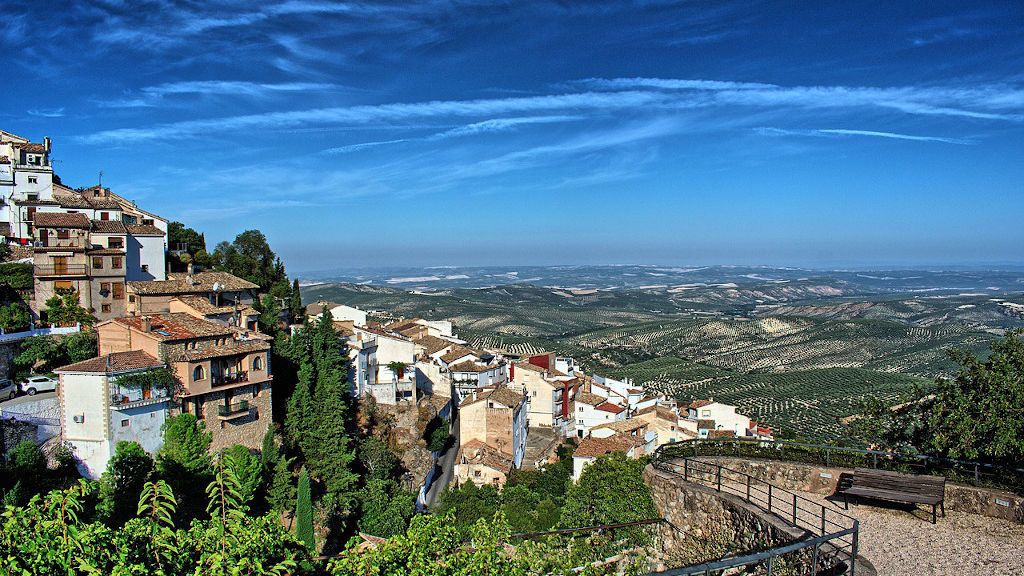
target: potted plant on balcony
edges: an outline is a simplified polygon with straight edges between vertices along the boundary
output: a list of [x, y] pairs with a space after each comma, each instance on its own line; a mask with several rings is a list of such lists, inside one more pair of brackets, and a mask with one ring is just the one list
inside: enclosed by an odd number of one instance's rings
[[403, 380], [405, 371], [408, 365], [406, 363], [398, 361], [394, 361], [387, 364], [391, 372], [396, 375], [398, 380]]

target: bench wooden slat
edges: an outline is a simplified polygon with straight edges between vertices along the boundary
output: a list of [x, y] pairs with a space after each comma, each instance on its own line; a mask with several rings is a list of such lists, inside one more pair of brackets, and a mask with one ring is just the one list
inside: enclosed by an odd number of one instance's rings
[[863, 468], [856, 468], [848, 483], [837, 488], [837, 492], [846, 496], [850, 495], [897, 502], [932, 505], [932, 521], [935, 522], [935, 507], [944, 504], [945, 486], [945, 478], [937, 476], [917, 476], [888, 471]]
[[936, 496], [921, 495], [897, 492], [886, 490], [876, 490], [865, 488], [852, 488], [843, 492], [847, 494], [894, 501], [927, 504], [936, 504], [943, 499]]

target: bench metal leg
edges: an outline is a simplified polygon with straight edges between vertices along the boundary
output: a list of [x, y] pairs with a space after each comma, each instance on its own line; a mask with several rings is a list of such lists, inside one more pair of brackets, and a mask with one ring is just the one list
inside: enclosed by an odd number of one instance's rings
[[847, 510], [849, 509], [849, 500], [848, 495], [844, 494], [844, 509]]
[[932, 524], [936, 524], [937, 523], [937, 519], [936, 515], [937, 505], [933, 504], [932, 519]]
[[943, 501], [939, 503], [943, 519], [944, 517], [945, 519], [946, 515], [944, 507], [944, 501]]

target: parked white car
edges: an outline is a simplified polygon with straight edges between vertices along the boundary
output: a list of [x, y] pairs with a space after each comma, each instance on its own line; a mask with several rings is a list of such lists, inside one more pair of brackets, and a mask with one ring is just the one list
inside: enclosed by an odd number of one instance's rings
[[22, 392], [28, 395], [34, 395], [38, 392], [42, 392], [55, 391], [59, 380], [45, 376], [33, 376], [21, 381], [19, 386]]
[[2, 379], [0, 382], [0, 399], [12, 399], [17, 396], [18, 388], [10, 379]]

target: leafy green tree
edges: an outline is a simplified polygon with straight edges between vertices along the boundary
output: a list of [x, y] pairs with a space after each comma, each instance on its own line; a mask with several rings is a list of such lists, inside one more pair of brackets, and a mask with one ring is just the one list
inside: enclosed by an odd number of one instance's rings
[[[646, 520], [659, 517], [649, 488], [643, 481], [642, 472], [646, 462], [627, 458], [622, 452], [598, 458], [585, 468], [577, 483], [569, 487], [562, 510], [560, 526], [566, 528], [611, 524]], [[635, 546], [643, 546], [650, 542], [651, 535], [648, 529], [640, 527], [616, 531], [616, 537], [629, 541]]]
[[90, 331], [60, 336], [34, 336], [23, 340], [19, 346], [17, 355], [14, 359], [14, 363], [19, 373], [23, 374], [32, 371], [40, 373], [46, 373], [62, 366], [91, 358], [97, 356], [97, 338], [95, 332]]
[[482, 520], [470, 529], [470, 542], [465, 543], [461, 533], [455, 528], [450, 516], [436, 515], [421, 515], [413, 518], [407, 532], [396, 536], [372, 548], [360, 551], [353, 547], [329, 565], [328, 570], [332, 576], [352, 576], [370, 574], [381, 576], [402, 576], [413, 574], [418, 576], [475, 575], [508, 576], [524, 576], [537, 573], [558, 573], [554, 571], [536, 571], [525, 556], [510, 551], [505, 547], [509, 534], [508, 525], [500, 515], [492, 520]]
[[374, 479], [367, 482], [362, 492], [361, 505], [361, 512], [358, 522], [359, 531], [381, 537], [389, 537], [404, 533], [415, 510], [416, 494], [403, 489], [394, 480]]
[[299, 476], [296, 507], [296, 526], [298, 539], [305, 544], [308, 549], [315, 550], [315, 539], [313, 527], [312, 506], [312, 500], [309, 474], [306, 468], [302, 468]]
[[167, 420], [164, 425], [163, 434], [163, 444], [157, 456], [157, 468], [160, 478], [166, 480], [178, 498], [178, 517], [184, 521], [198, 517], [202, 514], [203, 490], [212, 475], [212, 460], [208, 452], [211, 441], [211, 434], [205, 431], [205, 423], [198, 421], [193, 414], [180, 414]]
[[119, 441], [115, 447], [115, 452], [100, 480], [99, 499], [96, 507], [97, 517], [108, 525], [114, 527], [120, 526], [132, 518], [136, 511], [139, 498], [143, 488], [154, 469], [153, 459], [137, 442], [127, 441]]
[[257, 493], [262, 483], [262, 469], [260, 461], [247, 447], [235, 444], [224, 450], [223, 455], [224, 466], [231, 471], [237, 480], [239, 496], [245, 505], [252, 507]]
[[854, 430], [872, 443], [887, 448], [959, 459], [977, 460], [1016, 467], [1024, 466], [1024, 418], [1020, 409], [1024, 404], [1024, 342], [1021, 331], [1014, 331], [991, 343], [991, 352], [982, 359], [967, 351], [952, 350], [947, 353], [960, 367], [954, 378], [939, 378], [933, 390], [917, 389], [912, 400], [899, 409], [893, 409], [876, 397], [862, 402], [861, 411], [864, 417], [854, 422]]
[[479, 487], [471, 482], [466, 482], [460, 486], [450, 487], [442, 493], [439, 505], [439, 513], [451, 515], [456, 529], [466, 536], [478, 520], [491, 518], [498, 510], [501, 503], [497, 489], [490, 485]]
[[361, 442], [359, 449], [359, 460], [366, 472], [366, 480], [385, 480], [394, 478], [399, 466], [399, 460], [383, 441], [375, 437], [368, 437]]
[[428, 435], [428, 449], [432, 452], [438, 452], [445, 449], [451, 437], [449, 420], [444, 418], [436, 418], [432, 423]]
[[46, 321], [53, 325], [68, 326], [78, 323], [85, 325], [92, 325], [97, 320], [88, 311], [81, 306], [78, 292], [73, 290], [57, 290], [54, 295], [45, 301], [45, 307]]
[[26, 330], [30, 327], [31, 321], [31, 316], [29, 310], [23, 303], [17, 302], [12, 302], [0, 307], [0, 329], [7, 333], [11, 333]]
[[194, 255], [201, 251], [206, 251], [206, 243], [204, 235], [189, 227], [180, 222], [174, 221], [168, 223], [167, 236], [168, 244], [173, 248], [183, 244], [187, 245], [187, 253]]

